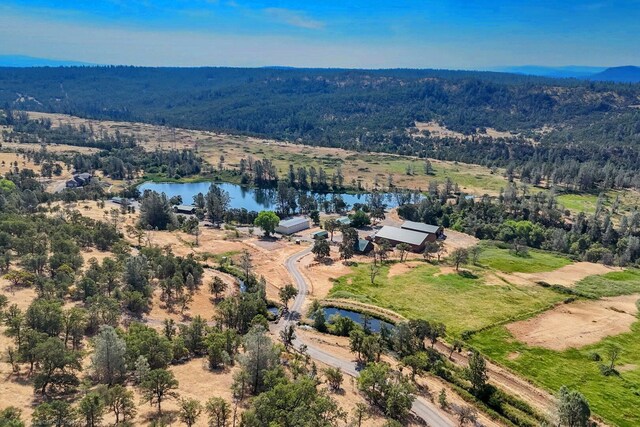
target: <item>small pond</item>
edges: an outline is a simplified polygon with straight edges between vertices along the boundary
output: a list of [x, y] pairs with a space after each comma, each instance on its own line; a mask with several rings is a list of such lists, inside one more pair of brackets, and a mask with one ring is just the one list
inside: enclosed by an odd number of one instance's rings
[[[324, 313], [327, 320], [330, 320], [331, 316], [336, 315], [336, 314], [341, 316], [346, 317], [363, 326], [364, 326], [364, 315], [361, 313], [349, 310], [339, 308], [331, 307], [324, 307]], [[369, 316], [368, 321], [368, 325], [370, 330], [376, 333], [381, 331], [383, 325], [390, 330], [394, 328], [394, 325], [374, 317]]]
[[[230, 183], [215, 183], [222, 189], [230, 194], [230, 208], [239, 209], [243, 208], [249, 211], [275, 210], [277, 203], [277, 191], [272, 188], [261, 189], [248, 187]], [[174, 196], [181, 196], [184, 204], [192, 204], [194, 196], [200, 193], [206, 194], [212, 182], [178, 183], [166, 183], [146, 182], [137, 187], [141, 191], [150, 190], [165, 194], [170, 198]], [[308, 195], [313, 195], [322, 207], [323, 201], [331, 201], [333, 197], [340, 196], [345, 203], [350, 207], [357, 203], [366, 203], [368, 199], [368, 193], [351, 194], [347, 193], [327, 193], [307, 192]], [[383, 193], [383, 200], [389, 209], [398, 206], [396, 198], [392, 193]]]

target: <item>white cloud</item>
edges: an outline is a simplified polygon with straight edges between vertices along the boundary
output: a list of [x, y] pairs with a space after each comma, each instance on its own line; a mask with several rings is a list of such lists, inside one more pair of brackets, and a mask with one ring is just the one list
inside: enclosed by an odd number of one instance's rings
[[296, 27], [315, 30], [324, 28], [325, 24], [324, 22], [310, 18], [306, 14], [302, 12], [284, 8], [277, 8], [276, 7], [263, 9], [266, 15], [280, 22]]

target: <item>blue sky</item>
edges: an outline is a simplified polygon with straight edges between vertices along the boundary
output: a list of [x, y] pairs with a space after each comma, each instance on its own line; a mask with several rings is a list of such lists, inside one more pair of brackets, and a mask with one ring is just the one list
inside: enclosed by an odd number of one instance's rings
[[204, 65], [237, 66], [287, 65], [296, 66], [378, 68], [394, 67], [479, 69], [507, 65], [582, 65], [605, 66], [640, 64], [640, 0], [472, 1], [344, 0], [300, 1], [194, 0], [37, 0], [25, 1], [3, 0], [0, 6], [0, 54], [21, 55], [108, 64], [199, 66]]

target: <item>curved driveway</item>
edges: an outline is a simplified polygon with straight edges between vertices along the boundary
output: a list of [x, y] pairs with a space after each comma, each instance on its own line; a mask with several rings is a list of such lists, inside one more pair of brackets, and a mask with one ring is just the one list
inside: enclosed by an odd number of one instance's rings
[[[298, 289], [298, 293], [290, 310], [289, 314], [286, 318], [282, 318], [276, 327], [276, 333], [283, 329], [285, 325], [294, 322], [302, 316], [301, 310], [308, 292], [308, 287], [304, 278], [298, 268], [298, 262], [305, 256], [310, 253], [310, 247], [287, 258], [284, 265], [293, 279]], [[455, 425], [438, 407], [426, 399], [417, 395], [411, 410], [415, 415], [426, 422], [428, 426], [437, 427], [451, 427]], [[353, 361], [339, 358], [316, 347], [310, 342], [297, 338], [293, 344], [299, 348], [302, 344], [306, 345], [309, 356], [327, 365], [339, 368], [346, 374], [356, 378], [359, 374]]]

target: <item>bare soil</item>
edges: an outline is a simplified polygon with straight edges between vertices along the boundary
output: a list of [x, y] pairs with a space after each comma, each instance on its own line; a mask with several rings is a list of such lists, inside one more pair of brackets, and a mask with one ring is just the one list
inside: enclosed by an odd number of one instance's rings
[[577, 282], [591, 275], [602, 275], [614, 271], [621, 271], [622, 269], [618, 267], [612, 267], [594, 263], [586, 262], [576, 262], [552, 271], [535, 273], [514, 273], [514, 275], [536, 282], [543, 281], [551, 284], [555, 284], [570, 287], [574, 286]]
[[637, 307], [635, 303], [640, 295], [627, 295], [592, 301], [580, 301], [558, 306], [531, 319], [517, 322], [507, 325], [510, 332], [519, 340], [531, 346], [537, 346], [559, 351], [571, 348], [577, 348], [598, 342], [608, 336], [620, 334], [629, 331], [631, 326], [637, 319]]
[[422, 262], [415, 262], [409, 261], [407, 262], [395, 263], [389, 268], [388, 277], [392, 277], [404, 274], [415, 268], [426, 264]]

